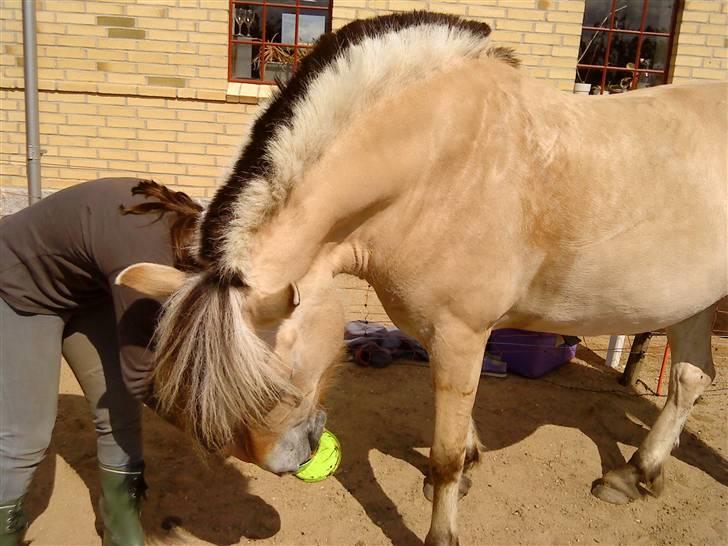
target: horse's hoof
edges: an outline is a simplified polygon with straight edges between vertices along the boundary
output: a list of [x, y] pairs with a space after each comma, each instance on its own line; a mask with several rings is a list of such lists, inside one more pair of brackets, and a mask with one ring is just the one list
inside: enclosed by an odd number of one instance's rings
[[425, 546], [459, 546], [459, 538], [451, 533], [450, 532], [444, 533], [444, 536], [436, 536], [431, 530], [426, 537], [424, 543]]
[[634, 466], [626, 465], [618, 469], [607, 472], [602, 478], [595, 481], [592, 486], [592, 494], [602, 500], [614, 504], [625, 504], [641, 497], [641, 493], [638, 487], [639, 479], [639, 471]]
[[606, 483], [601, 478], [592, 485], [591, 493], [596, 497], [603, 501], [613, 504], [621, 505], [622, 504], [626, 504], [634, 500], [630, 496]]

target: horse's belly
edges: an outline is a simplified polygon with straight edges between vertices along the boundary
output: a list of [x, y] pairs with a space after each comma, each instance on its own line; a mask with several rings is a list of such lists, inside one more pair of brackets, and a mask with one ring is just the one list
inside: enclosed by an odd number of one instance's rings
[[536, 280], [525, 296], [505, 314], [497, 326], [580, 335], [628, 334], [654, 330], [675, 324], [705, 309], [728, 294], [726, 283], [726, 257], [724, 252], [720, 252], [705, 263], [698, 261], [685, 268], [665, 262], [654, 264], [644, 260], [606, 265], [596, 274], [587, 262], [580, 273], [572, 273], [561, 278], [548, 278]]

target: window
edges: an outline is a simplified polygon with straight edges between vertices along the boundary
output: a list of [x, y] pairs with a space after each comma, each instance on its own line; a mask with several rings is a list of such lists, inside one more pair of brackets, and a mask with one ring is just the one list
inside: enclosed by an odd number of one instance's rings
[[291, 76], [299, 61], [307, 54], [318, 37], [331, 29], [332, 0], [274, 0], [240, 1], [230, 0], [229, 47], [229, 80], [235, 82], [264, 83], [274, 84], [278, 78], [284, 82]]
[[618, 93], [642, 87], [648, 87], [666, 83], [680, 0], [586, 0], [577, 67], [576, 83], [590, 83], [592, 94]]

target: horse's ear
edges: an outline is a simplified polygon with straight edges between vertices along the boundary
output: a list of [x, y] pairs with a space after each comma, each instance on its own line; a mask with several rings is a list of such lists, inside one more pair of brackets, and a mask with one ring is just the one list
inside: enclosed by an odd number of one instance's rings
[[157, 298], [165, 298], [169, 296], [183, 285], [189, 275], [173, 267], [159, 264], [147, 263], [137, 263], [126, 268], [119, 273], [115, 280], [115, 284], [125, 286], [147, 295]]

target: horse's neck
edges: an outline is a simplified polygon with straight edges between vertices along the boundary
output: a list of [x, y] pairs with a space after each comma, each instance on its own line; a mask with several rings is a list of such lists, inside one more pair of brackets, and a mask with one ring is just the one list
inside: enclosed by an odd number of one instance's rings
[[[384, 101], [356, 119], [293, 187], [284, 207], [255, 234], [251, 248], [251, 266], [247, 275], [253, 285], [273, 290], [302, 277], [316, 260], [332, 250], [326, 244], [345, 245], [333, 252], [334, 268], [366, 277], [367, 241], [357, 237], [372, 220], [383, 213], [412, 215], [416, 208], [410, 201], [420, 199], [430, 201], [433, 194], [456, 192], [451, 186], [452, 179], [461, 169], [485, 162], [483, 154], [488, 142], [493, 142], [491, 131], [506, 118], [511, 124], [522, 123], [526, 117], [515, 111], [509, 93], [522, 92], [521, 75], [493, 60], [482, 62], [495, 71], [505, 71], [500, 80], [484, 78], [477, 70], [459, 71], [417, 84]], [[534, 100], [546, 100], [549, 92], [535, 93]], [[497, 136], [499, 146], [508, 146], [504, 136]]]

